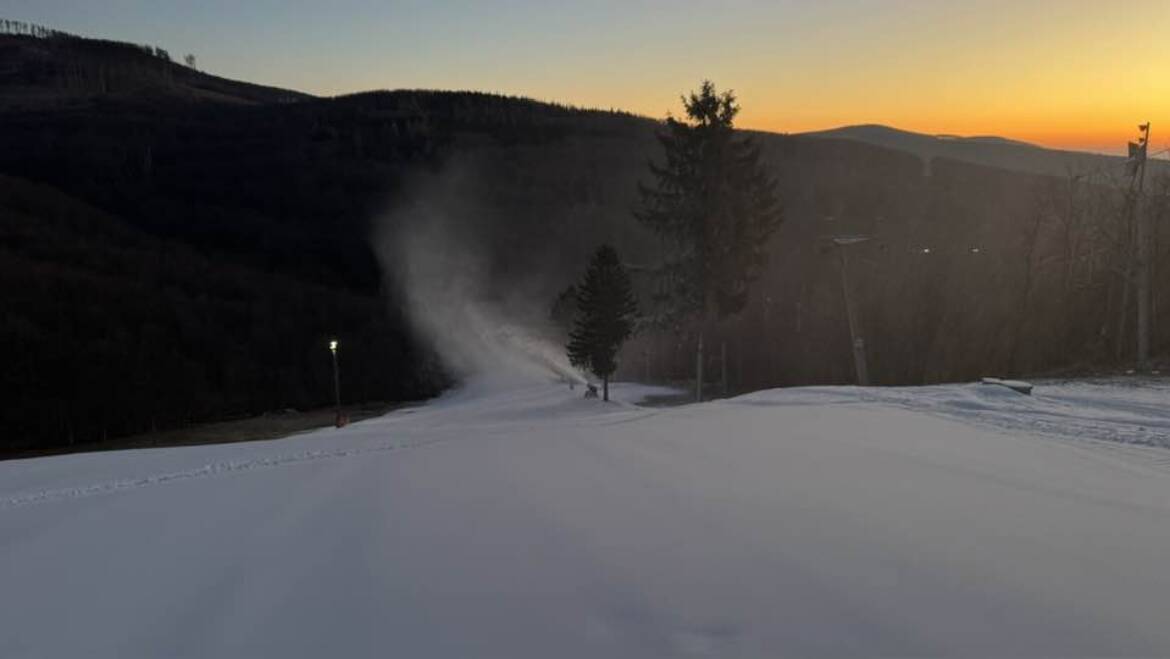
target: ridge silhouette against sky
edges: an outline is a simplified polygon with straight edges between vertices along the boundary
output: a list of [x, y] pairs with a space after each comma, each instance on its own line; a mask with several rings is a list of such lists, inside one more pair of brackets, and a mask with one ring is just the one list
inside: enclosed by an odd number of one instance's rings
[[275, 0], [150, 0], [5, 0], [0, 15], [86, 35], [162, 45], [174, 55], [195, 53], [202, 68], [221, 75], [328, 95], [378, 88], [427, 88], [495, 91], [592, 107], [619, 108], [655, 117], [678, 109], [677, 95], [707, 77], [737, 91], [744, 107], [740, 126], [795, 133], [851, 124], [879, 123], [926, 133], [1000, 135], [1053, 147], [1119, 153], [1140, 122], [1153, 121], [1155, 147], [1170, 142], [1170, 51], [1170, 3], [1160, 0], [1134, 0], [1124, 4], [1052, 0], [973, 0], [968, 2], [896, 0], [841, 0], [705, 3], [604, 1], [554, 4], [536, 0], [451, 2], [339, 0], [327, 3]]

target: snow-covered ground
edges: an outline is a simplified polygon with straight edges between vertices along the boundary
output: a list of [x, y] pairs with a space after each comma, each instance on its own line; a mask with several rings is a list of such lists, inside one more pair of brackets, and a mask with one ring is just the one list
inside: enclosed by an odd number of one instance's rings
[[817, 388], [770, 391], [704, 405], [650, 409], [629, 404], [648, 390], [619, 384], [614, 405], [584, 400], [563, 386], [469, 387], [426, 405], [362, 423], [271, 442], [85, 454], [0, 463], [0, 657], [621, 657], [829, 655], [1170, 655], [1170, 388], [1041, 382], [1031, 398], [988, 384], [889, 389]]

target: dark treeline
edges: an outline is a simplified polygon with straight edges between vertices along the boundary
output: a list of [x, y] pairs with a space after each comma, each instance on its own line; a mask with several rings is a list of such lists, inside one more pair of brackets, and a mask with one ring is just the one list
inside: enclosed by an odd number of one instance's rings
[[[0, 18], [0, 34], [31, 36], [35, 38], [78, 38], [71, 34], [36, 24], [27, 22]], [[145, 52], [153, 52], [153, 47], [146, 47], [151, 49]]]
[[[25, 93], [30, 86], [61, 93], [55, 72], [68, 68], [55, 59], [0, 76], [0, 98], [20, 101], [2, 105], [0, 167], [0, 295], [0, 336], [8, 355], [3, 375], [2, 447], [11, 448], [78, 444], [196, 421], [329, 404], [332, 396], [326, 340], [341, 338], [342, 390], [347, 401], [412, 399], [432, 395], [448, 383], [434, 355], [415, 341], [395, 308], [393, 283], [384, 281], [370, 247], [371, 224], [397, 198], [407, 181], [441, 169], [464, 152], [521, 150], [614, 128], [590, 128], [595, 116], [570, 108], [484, 94], [380, 93], [288, 103], [286, 92], [227, 102], [220, 96], [185, 96], [148, 84], [128, 94], [68, 86], [65, 101]], [[123, 55], [86, 42], [59, 51], [65, 63], [74, 61], [80, 48], [98, 48], [85, 59], [90, 68], [112, 67]], [[619, 122], [617, 133], [644, 122], [605, 113]], [[515, 198], [520, 189], [494, 191]]]
[[[935, 160], [927, 177], [918, 159], [843, 143], [829, 149], [797, 140], [769, 149], [792, 220], [781, 227], [773, 243], [772, 262], [745, 311], [715, 330], [727, 338], [733, 390], [782, 385], [853, 382], [854, 377], [838, 253], [825, 238], [837, 235], [866, 235], [872, 239], [848, 248], [848, 282], [857, 305], [860, 333], [865, 337], [871, 380], [877, 384], [916, 384], [973, 379], [986, 375], [1068, 374], [1132, 368], [1135, 352], [1135, 292], [1125, 269], [1133, 260], [1133, 244], [1126, 237], [1130, 220], [1126, 182], [1101, 175], [1056, 178], [1003, 171], [954, 161]], [[1170, 346], [1167, 279], [1170, 256], [1166, 223], [1169, 179], [1155, 175], [1140, 211], [1150, 215], [1155, 227], [1153, 355], [1164, 361]], [[630, 346], [625, 363], [627, 376], [660, 371], [662, 378], [683, 379], [693, 371], [693, 336], [647, 334]], [[718, 374], [718, 355], [710, 355], [708, 373]]]
[[[834, 381], [886, 384], [924, 383], [999, 374], [1072, 373], [1131, 366], [1157, 369], [1170, 337], [1157, 313], [1169, 297], [1164, 285], [1170, 253], [1164, 237], [1170, 176], [1162, 161], [1145, 166], [1145, 148], [1131, 143], [1131, 162], [1099, 156], [1092, 169], [1069, 170], [1066, 178], [1020, 173], [941, 158], [914, 156], [902, 166], [890, 160], [867, 167], [861, 151], [824, 163], [824, 149], [789, 161], [778, 140], [765, 140], [782, 189], [803, 221], [786, 226], [770, 244], [771, 263], [750, 306], [730, 315], [700, 317], [683, 324], [651, 322], [642, 336], [641, 360], [627, 354], [627, 374], [653, 378], [655, 361], [669, 379], [686, 379], [688, 371], [719, 373], [726, 393], [766, 386]], [[715, 96], [710, 82], [704, 82], [703, 93], [683, 98], [693, 129], [669, 118], [660, 134], [668, 167], [649, 166], [658, 186], [638, 218], [694, 225], [702, 235], [697, 245], [666, 239], [661, 252], [693, 260], [705, 250], [719, 252], [718, 235], [748, 236], [720, 214], [734, 202], [735, 187], [715, 180], [733, 170], [727, 163], [711, 168], [709, 153], [718, 152], [712, 126], [728, 125], [736, 110], [733, 95]], [[1148, 296], [1153, 363], [1141, 354], [1137, 312], [1143, 247], [1148, 250], [1153, 292]], [[704, 335], [719, 337], [719, 355], [703, 352]], [[1043, 149], [997, 140], [992, 145], [1042, 154]], [[708, 257], [708, 267], [716, 274], [732, 271]], [[699, 145], [674, 146], [693, 132]], [[700, 363], [695, 368], [688, 354], [693, 344]], [[1033, 161], [1039, 171], [1051, 171], [1050, 163]], [[698, 172], [711, 179], [684, 184]], [[692, 284], [684, 292], [690, 295], [703, 288]], [[732, 360], [727, 359], [726, 344], [734, 345]], [[645, 286], [656, 292], [653, 274]], [[714, 107], [730, 109], [715, 117]]]
[[309, 97], [305, 94], [219, 78], [194, 70], [195, 55], [184, 55], [185, 65], [173, 62], [169, 53], [161, 47], [82, 37], [51, 31], [31, 34], [17, 22], [7, 21], [17, 27], [0, 28], [0, 107], [7, 109], [28, 109], [39, 110], [92, 105], [98, 100], [141, 101], [148, 98], [163, 98], [241, 103], [264, 103], [291, 102]]
[[24, 36], [40, 39], [52, 40], [61, 44], [66, 44], [75, 49], [101, 50], [106, 56], [116, 53], [151, 56], [167, 62], [172, 61], [169, 52], [156, 45], [130, 43], [110, 40], [87, 38], [32, 23], [0, 18], [0, 35]]
[[417, 351], [382, 298], [318, 284], [204, 254], [181, 243], [145, 235], [120, 220], [45, 187], [0, 176], [0, 293], [5, 303], [0, 315], [0, 337], [6, 349], [0, 384], [5, 400], [0, 418], [7, 447], [74, 445], [205, 420], [251, 415], [292, 407], [306, 410], [329, 402], [332, 383], [326, 343], [336, 335], [343, 343], [343, 384], [349, 400], [403, 400], [432, 394], [445, 382], [432, 356]]
[[[395, 282], [384, 276], [369, 245], [383, 213], [434, 180], [462, 172], [444, 192], [447, 210], [471, 217], [489, 274], [500, 290], [521, 290], [546, 306], [584, 270], [592, 248], [605, 241], [618, 247], [645, 299], [644, 267], [658, 260], [657, 240], [631, 216], [648, 160], [656, 156], [658, 122], [618, 113], [595, 112], [481, 93], [381, 92], [323, 99], [220, 79], [184, 68], [172, 86], [117, 63], [121, 56], [69, 46], [33, 58], [21, 37], [0, 37], [0, 295], [0, 340], [6, 348], [0, 440], [5, 448], [69, 444], [214, 418], [330, 404], [328, 337], [341, 338], [342, 389], [347, 401], [403, 399], [431, 395], [448, 383], [435, 358], [394, 309]], [[854, 142], [759, 134], [762, 161], [779, 182], [786, 220], [770, 241], [770, 260], [742, 312], [707, 329], [710, 337], [728, 340], [732, 388], [851, 382], [852, 369], [836, 254], [824, 250], [825, 235], [865, 233], [876, 237], [850, 253], [850, 274], [877, 384], [918, 383], [1121, 363], [1132, 354], [1132, 324], [1118, 269], [1128, 248], [1118, 232], [1125, 215], [1123, 185], [1102, 179], [1065, 180], [935, 159], [929, 168], [909, 154]], [[694, 330], [640, 334], [626, 345], [619, 375], [684, 380], [693, 374]], [[63, 85], [60, 80], [80, 60], [89, 71], [118, 69], [115, 87]], [[1166, 354], [1168, 289], [1158, 288], [1154, 354]], [[1160, 228], [1158, 272], [1165, 277], [1169, 242]], [[141, 53], [143, 71], [162, 61]], [[1162, 215], [1164, 207], [1148, 202], [1143, 211]]]

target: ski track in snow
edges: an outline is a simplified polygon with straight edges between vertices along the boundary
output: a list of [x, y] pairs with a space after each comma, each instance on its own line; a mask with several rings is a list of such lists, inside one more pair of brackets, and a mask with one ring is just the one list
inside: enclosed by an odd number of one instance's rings
[[[455, 441], [450, 436], [378, 444], [353, 448], [321, 449], [243, 459], [212, 462], [195, 468], [99, 482], [86, 485], [26, 492], [0, 498], [0, 511], [29, 505], [84, 498], [189, 480], [239, 474], [266, 469], [394, 451], [414, 449], [443, 442]], [[615, 413], [588, 420], [589, 425], [603, 426], [631, 423], [656, 415], [660, 412], [617, 402], [621, 406]], [[364, 423], [390, 422], [388, 430], [393, 429], [393, 422], [406, 419], [417, 421], [434, 414], [434, 410], [424, 408], [392, 412], [383, 418], [354, 424], [349, 427], [359, 427]], [[484, 426], [484, 428], [497, 431], [513, 426], [525, 427], [532, 424], [521, 421], [508, 421]], [[323, 431], [318, 430], [301, 436], [307, 438]], [[443, 429], [446, 425], [436, 425], [435, 429]], [[272, 446], [270, 440], [263, 443]]]
[[381, 452], [418, 447], [426, 442], [407, 442], [366, 448], [307, 451], [287, 455], [211, 463], [197, 468], [140, 477], [114, 480], [76, 487], [47, 490], [11, 496], [0, 500], [0, 510], [33, 504], [88, 497], [193, 479], [240, 473], [269, 468], [315, 461], [347, 457], [375, 452]]

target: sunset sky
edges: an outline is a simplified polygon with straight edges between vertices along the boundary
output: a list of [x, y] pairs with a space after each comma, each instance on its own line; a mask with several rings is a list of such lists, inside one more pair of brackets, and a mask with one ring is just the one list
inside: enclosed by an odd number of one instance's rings
[[1084, 2], [1073, 0], [972, 0], [967, 2], [892, 0], [838, 0], [704, 3], [664, 2], [430, 2], [270, 0], [3, 0], [0, 15], [88, 35], [162, 45], [175, 56], [194, 52], [202, 69], [221, 75], [328, 95], [380, 88], [476, 89], [657, 116], [679, 109], [678, 96], [706, 77], [737, 92], [744, 108], [739, 124], [746, 127], [794, 133], [857, 123], [880, 123], [925, 133], [994, 134], [1056, 147], [1117, 152], [1134, 136], [1138, 122], [1152, 121], [1154, 147], [1170, 144], [1170, 1]]

